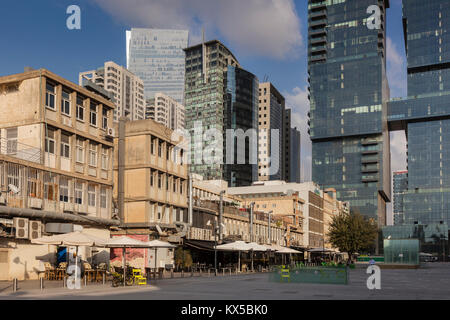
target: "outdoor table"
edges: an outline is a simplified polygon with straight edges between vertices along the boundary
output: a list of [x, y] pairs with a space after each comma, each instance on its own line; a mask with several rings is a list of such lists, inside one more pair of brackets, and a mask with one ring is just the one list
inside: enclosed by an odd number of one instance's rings
[[66, 268], [56, 268], [56, 280], [63, 280], [65, 278], [66, 272]]
[[106, 275], [106, 269], [103, 269], [99, 268], [101, 269], [96, 269], [95, 272], [95, 281], [103, 281], [103, 275], [107, 276]]

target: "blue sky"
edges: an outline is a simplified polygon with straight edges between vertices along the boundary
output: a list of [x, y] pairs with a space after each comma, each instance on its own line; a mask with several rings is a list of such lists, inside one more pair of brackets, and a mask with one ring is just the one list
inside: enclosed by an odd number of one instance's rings
[[[302, 174], [307, 181], [310, 176], [311, 153], [306, 123], [306, 114], [309, 107], [307, 97], [307, 0], [148, 0], [50, 0], [30, 1], [2, 1], [0, 5], [0, 27], [3, 31], [0, 40], [0, 75], [20, 73], [26, 65], [35, 68], [44, 67], [76, 83], [79, 72], [93, 69], [110, 60], [126, 66], [125, 31], [133, 27], [185, 28], [190, 30], [191, 45], [199, 41], [202, 27], [205, 27], [207, 39], [219, 38], [233, 51], [244, 68], [258, 76], [261, 82], [266, 77], [287, 97], [287, 106], [292, 107], [294, 125], [300, 128], [302, 135]], [[406, 96], [406, 68], [401, 15], [401, 0], [391, 0], [391, 7], [388, 11], [387, 20], [388, 52], [388, 73], [392, 97]], [[392, 170], [405, 169], [405, 143], [404, 134], [396, 133], [391, 140]], [[67, 6], [77, 4], [81, 9], [81, 30], [70, 30], [66, 29]]]

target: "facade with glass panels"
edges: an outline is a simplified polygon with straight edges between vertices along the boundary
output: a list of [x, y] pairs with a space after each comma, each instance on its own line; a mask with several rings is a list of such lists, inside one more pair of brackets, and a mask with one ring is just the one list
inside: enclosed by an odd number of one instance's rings
[[405, 40], [407, 52], [408, 72], [408, 97], [404, 99], [397, 99], [389, 102], [389, 125], [391, 130], [405, 130], [408, 140], [408, 190], [404, 198], [405, 224], [415, 224], [450, 223], [450, 31], [450, 0], [423, 1], [419, 0], [403, 0], [403, 15]]
[[403, 197], [407, 190], [408, 184], [408, 171], [398, 171], [393, 173], [393, 211], [394, 225], [398, 225], [404, 223], [404, 214]]
[[[254, 75], [242, 69], [233, 54], [220, 41], [214, 40], [185, 49], [186, 55], [185, 112], [186, 129], [191, 136], [190, 171], [201, 175], [206, 179], [211, 180], [222, 179], [228, 181], [230, 187], [250, 185], [252, 181], [257, 181], [257, 134], [252, 144], [247, 138], [243, 150], [238, 149], [236, 142], [232, 154], [235, 164], [226, 164], [228, 159], [231, 155], [226, 153], [227, 147], [226, 129], [242, 129], [244, 132], [251, 128], [258, 130], [258, 90], [259, 82]], [[223, 144], [218, 147], [212, 146], [218, 142], [206, 133], [211, 129], [215, 129], [222, 133]], [[244, 152], [245, 164], [237, 164], [237, 158]], [[253, 164], [249, 162], [250, 150], [256, 159]], [[208, 148], [216, 149], [212, 152], [208, 152]]]
[[162, 92], [183, 104], [184, 92], [185, 68], [185, 55], [183, 49], [188, 47], [188, 30], [171, 30], [149, 29], [134, 28], [126, 32], [127, 64], [127, 69], [132, 72], [144, 81], [145, 93], [145, 99], [153, 99], [156, 93]]
[[309, 131], [312, 142], [312, 179], [325, 188], [331, 187], [337, 189], [337, 197], [342, 201], [349, 201], [352, 212], [359, 212], [375, 219], [383, 226], [386, 222], [386, 202], [390, 201], [390, 162], [389, 137], [387, 123], [387, 102], [389, 98], [389, 90], [386, 77], [385, 42], [385, 14], [390, 1], [377, 1], [381, 15], [381, 24], [379, 29], [370, 29], [367, 24], [367, 20], [371, 15], [367, 13], [368, 7], [374, 4], [374, 0], [309, 0], [308, 4], [308, 47], [310, 95], [310, 126]]

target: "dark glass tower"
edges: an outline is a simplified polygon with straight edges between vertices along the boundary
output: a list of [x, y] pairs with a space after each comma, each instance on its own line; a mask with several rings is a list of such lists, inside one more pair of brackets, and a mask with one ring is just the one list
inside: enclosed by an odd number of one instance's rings
[[404, 198], [405, 224], [411, 224], [426, 225], [431, 224], [446, 225], [450, 224], [450, 0], [434, 0], [430, 1], [414, 0], [403, 0], [403, 19], [408, 68], [408, 97], [404, 99], [397, 99], [389, 102], [389, 123], [391, 130], [405, 130], [408, 141], [408, 191]]
[[407, 191], [408, 175], [408, 171], [398, 171], [393, 173], [393, 211], [394, 225], [399, 225], [404, 223], [404, 204], [403, 200], [405, 192]]
[[[184, 49], [186, 57], [185, 100], [185, 114], [186, 128], [191, 136], [191, 152], [190, 171], [200, 175], [209, 180], [226, 180], [230, 187], [247, 186], [257, 179], [257, 134], [252, 144], [249, 138], [245, 139], [245, 155], [242, 154], [242, 150], [237, 148], [238, 142], [234, 146], [233, 155], [234, 163], [227, 163], [227, 142], [226, 130], [231, 129], [235, 130], [240, 129], [244, 132], [250, 129], [258, 130], [258, 107], [259, 83], [257, 77], [243, 69], [229, 49], [217, 40], [213, 40]], [[204, 151], [211, 147], [211, 139], [202, 139], [209, 129], [215, 129], [223, 133], [223, 145], [208, 153]], [[238, 164], [238, 160], [241, 155], [245, 156], [245, 164]], [[251, 154], [255, 157], [256, 161], [250, 161]], [[201, 128], [197, 126], [201, 120]], [[203, 149], [202, 155], [198, 150]], [[223, 160], [217, 158], [223, 156]]]
[[[386, 75], [385, 11], [389, 6], [389, 0], [329, 0], [325, 1], [309, 0], [308, 11], [309, 22], [308, 47], [310, 94], [310, 137], [312, 141], [312, 180], [322, 186], [336, 188], [339, 201], [350, 201], [352, 211], [361, 213], [375, 219], [383, 226], [386, 222], [386, 202], [390, 202], [390, 162], [389, 137], [387, 123], [387, 102], [389, 98], [389, 91]], [[378, 29], [371, 29], [366, 22], [371, 15], [367, 13], [367, 9], [374, 4], [379, 6], [381, 24]]]

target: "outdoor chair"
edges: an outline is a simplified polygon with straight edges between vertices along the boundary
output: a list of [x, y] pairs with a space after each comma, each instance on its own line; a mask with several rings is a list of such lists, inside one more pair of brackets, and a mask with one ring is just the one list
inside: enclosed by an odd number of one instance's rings
[[133, 280], [135, 284], [140, 285], [145, 285], [147, 284], [147, 280], [142, 274], [141, 270], [139, 269], [134, 269], [132, 270], [133, 274]]
[[55, 267], [52, 266], [50, 262], [46, 262], [44, 263], [45, 271], [45, 279], [48, 280], [54, 280], [56, 278]]
[[87, 276], [87, 281], [93, 281], [95, 276], [96, 270], [93, 269], [89, 263], [85, 262], [83, 264], [85, 272], [85, 276]]
[[64, 279], [66, 275], [66, 271], [68, 263], [66, 262], [60, 262], [56, 270], [56, 279], [58, 280], [62, 280]]
[[107, 267], [106, 263], [100, 263], [96, 269], [95, 272], [95, 281], [103, 281], [103, 276], [104, 274], [106, 278], [107, 269]]

